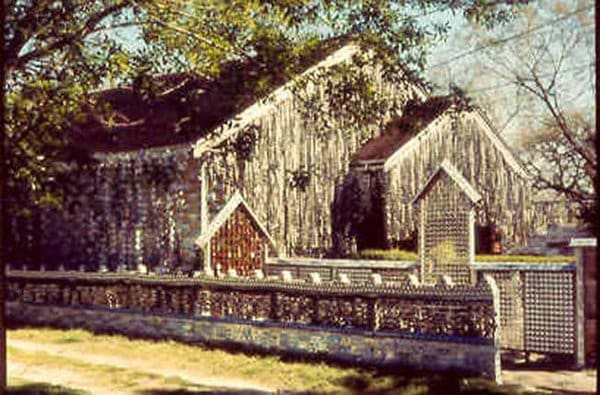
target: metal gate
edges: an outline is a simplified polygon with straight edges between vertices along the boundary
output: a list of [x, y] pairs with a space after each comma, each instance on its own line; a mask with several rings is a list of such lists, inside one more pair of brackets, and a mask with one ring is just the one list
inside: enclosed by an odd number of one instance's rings
[[576, 293], [575, 286], [576, 266], [572, 262], [531, 264], [499, 262], [495, 263], [475, 264], [479, 275], [489, 274], [496, 280], [500, 293], [500, 337], [501, 347], [505, 349], [544, 353], [576, 354], [576, 314], [575, 309]]
[[525, 311], [524, 322], [525, 326], [524, 347], [525, 351], [533, 351], [543, 353], [552, 353], [573, 354], [575, 350], [575, 293], [574, 272], [567, 271], [561, 272], [539, 271], [541, 272], [524, 272], [524, 301]]

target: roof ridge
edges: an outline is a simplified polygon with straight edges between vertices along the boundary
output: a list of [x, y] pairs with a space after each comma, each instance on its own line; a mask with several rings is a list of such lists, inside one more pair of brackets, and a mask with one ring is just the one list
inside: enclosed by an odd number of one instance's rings
[[[149, 100], [136, 94], [133, 84], [111, 88], [97, 92], [93, 95], [108, 103], [115, 111], [119, 111], [127, 118], [141, 121], [131, 128], [121, 124], [114, 126], [93, 117], [95, 105], [90, 105], [90, 116], [81, 124], [73, 129], [80, 129], [81, 136], [72, 140], [70, 148], [84, 150], [90, 153], [128, 152], [151, 147], [165, 147], [184, 143], [192, 145], [199, 139], [253, 105], [261, 101], [265, 95], [270, 95], [294, 79], [292, 75], [304, 73], [312, 67], [321, 63], [353, 40], [351, 38], [325, 40], [306, 49], [291, 69], [282, 69], [268, 78], [268, 88], [262, 90], [257, 82], [263, 78], [265, 71], [259, 65], [249, 61], [231, 61], [224, 63], [218, 75], [211, 79], [206, 79], [197, 74], [185, 72], [168, 73], [148, 76], [152, 81], [164, 80], [167, 94], [158, 98]], [[186, 96], [201, 91], [193, 111], [185, 103]], [[248, 68], [255, 71], [254, 76], [248, 79]], [[191, 76], [190, 81], [186, 81], [187, 76]], [[152, 109], [152, 116], [148, 115]]]
[[365, 161], [384, 161], [391, 156], [399, 149], [443, 114], [454, 104], [449, 99], [450, 95], [444, 95], [442, 96], [433, 96], [422, 101], [411, 99], [407, 101], [400, 116], [396, 116], [386, 123], [384, 128], [379, 135], [375, 136], [365, 143], [352, 157], [351, 164], [359, 164]]

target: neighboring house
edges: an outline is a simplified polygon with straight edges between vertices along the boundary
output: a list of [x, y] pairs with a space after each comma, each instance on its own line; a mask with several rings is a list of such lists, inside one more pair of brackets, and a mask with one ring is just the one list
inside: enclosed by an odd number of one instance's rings
[[526, 245], [516, 248], [514, 252], [518, 254], [551, 256], [554, 255], [564, 255], [562, 256], [574, 255], [574, 250], [570, 245], [571, 239], [576, 238], [588, 238], [592, 236], [591, 230], [582, 225], [560, 225], [555, 224], [548, 225], [544, 232], [537, 233], [530, 237]]
[[563, 198], [547, 199], [533, 199], [534, 215], [532, 221], [535, 234], [544, 234], [550, 226], [573, 225], [580, 225], [584, 222], [580, 215], [580, 206], [575, 202], [570, 202]]
[[553, 191], [544, 190], [536, 192], [532, 199], [533, 215], [531, 221], [532, 231], [526, 244], [518, 246], [511, 252], [522, 254], [541, 255], [571, 255], [575, 252], [569, 245], [571, 238], [589, 237], [592, 232], [589, 225], [586, 225], [586, 219], [582, 217], [580, 212], [581, 208], [577, 202], [570, 201]]
[[[346, 214], [353, 204], [339, 204], [349, 200], [370, 201], [374, 195], [382, 197], [385, 215], [361, 209], [369, 220], [361, 219], [362, 233], [355, 235], [362, 246], [385, 246], [410, 234], [415, 222], [414, 211], [408, 203], [433, 170], [446, 158], [483, 194], [488, 213], [504, 233], [504, 238], [521, 242], [527, 230], [525, 172], [479, 111], [461, 111], [456, 117], [443, 99], [440, 108], [423, 118], [413, 118], [415, 108], [427, 107], [440, 99], [429, 99], [421, 85], [402, 79], [386, 80], [376, 64], [365, 64], [377, 90], [393, 98], [400, 129], [392, 134], [375, 137], [379, 127], [376, 121], [359, 132], [348, 132], [344, 127], [344, 114], [337, 114], [332, 133], [324, 133], [307, 118], [307, 106], [294, 91], [299, 83], [281, 78], [267, 97], [259, 101], [254, 88], [262, 68], [251, 65], [228, 64], [216, 79], [205, 80], [181, 74], [159, 77], [170, 88], [158, 97], [144, 96], [130, 88], [116, 88], [99, 94], [112, 107], [112, 120], [93, 115], [72, 133], [72, 150], [93, 156], [94, 161], [70, 167], [57, 182], [64, 190], [66, 211], [37, 211], [33, 217], [12, 217], [10, 260], [17, 264], [45, 262], [47, 267], [62, 265], [73, 268], [84, 262], [89, 267], [146, 264], [150, 269], [162, 265], [186, 270], [199, 265], [203, 256], [195, 242], [236, 192], [240, 191], [258, 224], [262, 224], [280, 254], [325, 255], [337, 250], [339, 237], [348, 239]], [[360, 51], [354, 44], [320, 50], [303, 59], [306, 75], [352, 63]], [[348, 195], [348, 179], [374, 180], [370, 188], [360, 180], [361, 197]], [[302, 88], [323, 95], [322, 84], [311, 83]], [[191, 112], [185, 102], [193, 96], [197, 103]], [[369, 232], [377, 235], [376, 242], [362, 241]], [[405, 114], [399, 114], [408, 102], [421, 104], [409, 106]], [[380, 193], [378, 182], [389, 192]], [[410, 133], [403, 133], [407, 121]]]

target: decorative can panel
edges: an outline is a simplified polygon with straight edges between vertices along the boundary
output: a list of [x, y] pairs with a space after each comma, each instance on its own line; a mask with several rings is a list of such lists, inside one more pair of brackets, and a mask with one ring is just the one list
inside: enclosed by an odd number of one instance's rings
[[525, 331], [524, 338], [526, 351], [569, 354], [573, 353], [575, 349], [574, 276], [572, 272], [546, 272], [541, 271], [537, 272], [524, 272], [525, 290]]
[[518, 271], [501, 271], [487, 272], [479, 272], [480, 276], [486, 273], [491, 275], [495, 280], [500, 292], [500, 325], [501, 329], [500, 334], [502, 348], [516, 350], [524, 350], [524, 316], [523, 273]]
[[219, 265], [221, 273], [225, 274], [230, 269], [235, 269], [238, 275], [249, 276], [256, 269], [263, 269], [265, 258], [265, 246], [268, 241], [261, 236], [256, 227], [252, 222], [246, 210], [240, 206], [235, 211], [211, 239], [211, 263], [215, 269]]

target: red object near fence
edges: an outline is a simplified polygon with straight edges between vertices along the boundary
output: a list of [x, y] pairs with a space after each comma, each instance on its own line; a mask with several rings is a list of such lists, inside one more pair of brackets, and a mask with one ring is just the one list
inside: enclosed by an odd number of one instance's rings
[[239, 193], [238, 191], [215, 217], [196, 241], [196, 244], [204, 250], [205, 272], [212, 275], [225, 274], [234, 268], [238, 276], [251, 276], [254, 270], [263, 270], [266, 258], [269, 252], [269, 248], [275, 249], [275, 245], [272, 239], [264, 227]]

